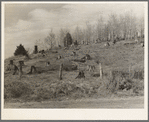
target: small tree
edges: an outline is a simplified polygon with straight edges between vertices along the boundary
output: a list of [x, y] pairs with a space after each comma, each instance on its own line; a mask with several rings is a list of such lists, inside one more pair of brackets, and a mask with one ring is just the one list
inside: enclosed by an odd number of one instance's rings
[[28, 56], [28, 54], [23, 45], [21, 43], [18, 47], [17, 45], [17, 48], [14, 53], [14, 57], [15, 56], [19, 55]]

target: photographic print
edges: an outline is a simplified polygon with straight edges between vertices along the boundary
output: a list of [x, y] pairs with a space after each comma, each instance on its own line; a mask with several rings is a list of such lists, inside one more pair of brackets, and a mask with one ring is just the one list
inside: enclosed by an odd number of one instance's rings
[[[147, 97], [148, 81], [147, 77], [148, 65], [147, 52], [145, 52], [148, 48], [148, 24], [147, 2], [25, 2], [2, 2], [2, 56], [1, 60], [2, 64], [2, 78], [1, 82], [2, 94], [2, 117], [7, 119], [22, 118], [30, 117], [31, 120], [36, 116], [39, 120], [39, 112], [43, 113], [44, 119], [53, 119], [56, 115], [60, 117], [54, 119], [81, 119], [89, 119], [90, 116], [92, 120], [98, 118], [106, 119], [112, 119], [123, 112], [124, 109], [127, 116], [119, 117], [121, 119], [127, 117], [132, 119], [143, 116], [142, 118], [147, 118]], [[49, 111], [51, 116], [46, 116], [48, 113], [44, 111]], [[106, 111], [108, 115], [110, 118], [106, 118]], [[138, 116], [139, 112], [143, 113]], [[145, 67], [145, 61], [147, 62]]]

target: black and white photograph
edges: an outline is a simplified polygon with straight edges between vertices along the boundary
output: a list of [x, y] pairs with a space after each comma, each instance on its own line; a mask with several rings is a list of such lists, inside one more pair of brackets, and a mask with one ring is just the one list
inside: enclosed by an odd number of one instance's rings
[[41, 2], [37, 1], [29, 2], [15, 2], [2, 2], [1, 7], [1, 36], [1, 58], [1, 98], [2, 118], [7, 120], [14, 119], [53, 119], [57, 120], [62, 119], [66, 120], [69, 119], [89, 119], [93, 120], [99, 119], [103, 120], [118, 119], [122, 120], [133, 119], [144, 120], [148, 118], [148, 113], [147, 109], [148, 105], [148, 34], [148, 2], [93, 2], [92, 1], [88, 2]]

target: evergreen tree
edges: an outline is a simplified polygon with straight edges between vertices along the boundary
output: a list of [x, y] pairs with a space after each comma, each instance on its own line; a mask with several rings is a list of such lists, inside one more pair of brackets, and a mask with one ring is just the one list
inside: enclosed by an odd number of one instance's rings
[[27, 52], [22, 44], [21, 43], [18, 47], [17, 45], [17, 48], [14, 53], [14, 56], [20, 55], [27, 56], [28, 55]]
[[70, 34], [71, 33], [67, 33], [64, 39], [64, 46], [67, 47], [67, 46], [72, 44], [72, 38]]

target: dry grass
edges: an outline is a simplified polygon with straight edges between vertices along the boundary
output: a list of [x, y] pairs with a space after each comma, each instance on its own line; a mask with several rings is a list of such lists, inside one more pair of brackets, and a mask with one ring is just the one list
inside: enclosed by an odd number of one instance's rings
[[[25, 65], [23, 68], [23, 75], [20, 81], [18, 75], [13, 75], [9, 72], [5, 72], [4, 91], [5, 89], [5, 99], [9, 99], [16, 98], [24, 100], [33, 100], [37, 101], [46, 100], [53, 100], [70, 98], [73, 99], [78, 99], [84, 97], [105, 97], [110, 96], [114, 94], [122, 96], [124, 94], [120, 94], [120, 92], [125, 93], [129, 91], [128, 95], [143, 95], [142, 90], [143, 92], [144, 86], [143, 76], [144, 62], [144, 49], [138, 46], [140, 44], [136, 44], [128, 46], [124, 46], [125, 41], [120, 41], [116, 45], [106, 48], [104, 47], [104, 43], [89, 45], [83, 45], [79, 50], [71, 49], [67, 50], [63, 50], [63, 48], [55, 49], [59, 53], [52, 53], [52, 51], [46, 52], [46, 57], [43, 57], [39, 54], [34, 54], [30, 55], [31, 59], [26, 61], [25, 60]], [[86, 68], [87, 65], [95, 65], [96, 68], [94, 73], [91, 73], [87, 71], [83, 71], [85, 72], [85, 79], [75, 79], [78, 74], [80, 70], [85, 70]], [[103, 73], [103, 79], [101, 79], [97, 76], [96, 78], [92, 76], [95, 74], [99, 74], [99, 69], [97, 61], [102, 63]], [[80, 59], [86, 55], [89, 54], [93, 60], [89, 60], [84, 63], [82, 62], [73, 62], [72, 60]], [[14, 62], [17, 64], [18, 61], [24, 59], [24, 57], [12, 57], [5, 60], [5, 68], [8, 64], [10, 59], [14, 59]], [[37, 70], [41, 72], [40, 74], [36, 74], [28, 75], [27, 73], [29, 72], [32, 65], [36, 66]], [[64, 63], [63, 80], [59, 81], [59, 68], [61, 63]], [[78, 56], [71, 56], [71, 51], [75, 50]], [[46, 68], [45, 63], [46, 61], [50, 61], [50, 66]], [[59, 60], [55, 60], [58, 55], [61, 55], [63, 58]], [[74, 66], [75, 64], [78, 68], [74, 70], [69, 68]], [[128, 73], [130, 66], [131, 66], [132, 76]], [[109, 74], [110, 69], [112, 72], [112, 78]]]

